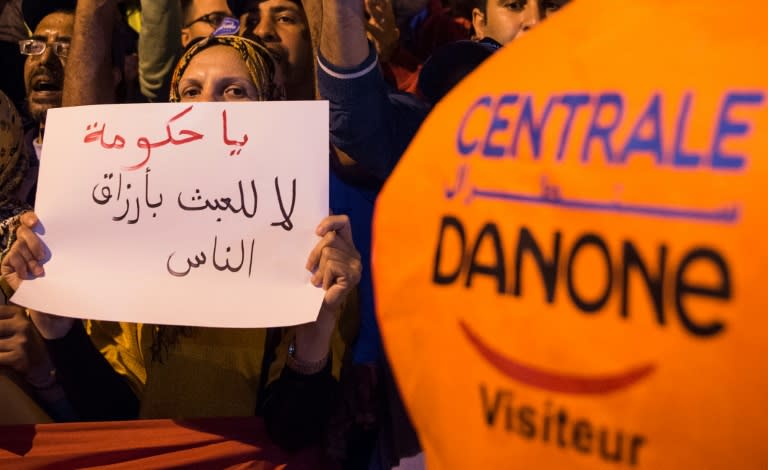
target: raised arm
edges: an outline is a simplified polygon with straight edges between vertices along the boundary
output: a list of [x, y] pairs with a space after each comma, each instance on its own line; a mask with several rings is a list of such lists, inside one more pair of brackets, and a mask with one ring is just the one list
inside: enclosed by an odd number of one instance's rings
[[74, 29], [65, 75], [62, 105], [67, 106], [114, 103], [115, 99], [114, 86], [116, 81], [113, 73], [112, 62], [112, 53], [113, 35], [117, 13], [116, 0], [79, 0], [76, 9]]
[[316, 321], [289, 329], [276, 349], [268, 377], [269, 384], [262, 399], [262, 410], [268, 430], [273, 440], [284, 448], [291, 450], [318, 443], [330, 417], [338, 388], [338, 384], [332, 373], [339, 374], [346, 344], [338, 328], [340, 315], [347, 303], [347, 297], [359, 282], [362, 267], [360, 255], [354, 247], [349, 220], [346, 216], [335, 215], [325, 218], [318, 227], [317, 232], [322, 238], [310, 254], [306, 266], [313, 274], [312, 281], [314, 285], [325, 290], [324, 300]]
[[182, 14], [179, 0], [142, 0], [142, 26], [139, 38], [139, 81], [142, 94], [152, 102], [165, 102], [168, 98], [171, 77], [173, 69], [180, 55], [181, 47]]
[[410, 95], [392, 92], [387, 85], [379, 69], [375, 50], [367, 41], [363, 9], [363, 0], [323, 0], [323, 16], [318, 65], [318, 87], [321, 97], [330, 101], [330, 122], [331, 142], [369, 173], [382, 182], [387, 178], [428, 112], [426, 105]]
[[321, 53], [328, 63], [339, 68], [354, 68], [363, 63], [369, 54], [369, 49], [365, 27], [363, 0], [322, 0], [323, 9], [320, 48]]

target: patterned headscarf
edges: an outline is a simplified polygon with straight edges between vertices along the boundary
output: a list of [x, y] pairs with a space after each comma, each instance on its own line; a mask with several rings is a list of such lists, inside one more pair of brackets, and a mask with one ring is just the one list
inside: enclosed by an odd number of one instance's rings
[[23, 131], [21, 119], [13, 103], [4, 93], [0, 90], [0, 195], [9, 195], [17, 189], [26, 172], [28, 165], [28, 161], [22, 153], [23, 137]]
[[179, 88], [180, 80], [195, 55], [208, 48], [217, 45], [221, 45], [231, 47], [237, 51], [247, 67], [251, 80], [258, 93], [258, 101], [264, 101], [277, 99], [281, 97], [277, 88], [274, 83], [276, 67], [273, 57], [267, 48], [261, 44], [252, 40], [238, 36], [224, 35], [226, 36], [210, 36], [192, 44], [180, 58], [172, 77], [170, 95], [170, 102], [179, 102], [181, 98]]

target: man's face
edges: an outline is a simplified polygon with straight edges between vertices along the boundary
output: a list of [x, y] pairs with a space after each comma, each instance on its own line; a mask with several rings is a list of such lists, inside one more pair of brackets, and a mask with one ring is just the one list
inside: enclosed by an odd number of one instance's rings
[[37, 122], [43, 122], [47, 110], [61, 106], [64, 74], [65, 57], [61, 57], [54, 52], [56, 42], [62, 43], [59, 49], [60, 53], [68, 48], [73, 33], [74, 15], [67, 13], [56, 12], [48, 15], [40, 22], [35, 30], [32, 38], [46, 43], [46, 47], [42, 55], [28, 55], [24, 67], [24, 79], [26, 88], [28, 109], [33, 119]]
[[[218, 25], [209, 21], [214, 18], [222, 18], [226, 16], [233, 16], [227, 4], [226, 0], [194, 0], [191, 5], [184, 19], [184, 25], [187, 25], [182, 30], [182, 44], [184, 47], [195, 38], [202, 37], [206, 37], [212, 34], [218, 26]], [[208, 21], [199, 19], [205, 17]], [[212, 15], [207, 18], [206, 15]]]
[[571, 0], [487, 0], [485, 13], [476, 7], [473, 11], [473, 25], [478, 39], [491, 38], [504, 45], [521, 36], [549, 15], [558, 10]]
[[241, 17], [241, 34], [252, 39], [256, 37], [260, 38], [273, 54], [286, 77], [286, 84], [289, 89], [293, 86], [298, 86], [312, 81], [312, 51], [308, 23], [302, 7], [298, 4], [290, 0], [255, 0], [248, 3], [246, 11]]

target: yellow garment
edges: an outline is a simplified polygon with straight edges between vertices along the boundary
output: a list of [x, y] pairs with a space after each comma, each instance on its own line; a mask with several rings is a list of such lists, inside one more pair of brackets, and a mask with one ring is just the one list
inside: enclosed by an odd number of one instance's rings
[[[176, 418], [253, 415], [255, 411], [266, 335], [266, 329], [193, 328], [191, 334], [180, 336], [178, 343], [170, 347], [162, 362], [152, 360], [151, 348], [155, 326], [129, 323], [118, 323], [92, 320], [87, 322], [87, 331], [92, 341], [116, 371], [127, 379], [140, 402], [140, 418]], [[286, 329], [270, 367], [268, 383], [278, 379], [285, 364], [288, 348], [293, 340], [293, 329]], [[331, 346], [334, 376], [338, 379], [345, 350], [345, 345], [337, 327], [332, 337]]]
[[134, 3], [135, 4], [130, 4], [126, 7], [125, 11], [125, 15], [126, 23], [137, 33], [141, 33], [141, 10], [138, 5]]

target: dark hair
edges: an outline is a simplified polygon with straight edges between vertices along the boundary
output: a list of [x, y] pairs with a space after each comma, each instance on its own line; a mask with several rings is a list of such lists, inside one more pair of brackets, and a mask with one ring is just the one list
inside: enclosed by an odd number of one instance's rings
[[61, 13], [75, 15], [76, 0], [50, 0], [48, 1], [28, 1], [20, 2], [22, 6], [22, 13], [24, 20], [31, 31], [35, 30], [40, 22], [48, 15], [54, 13]]

